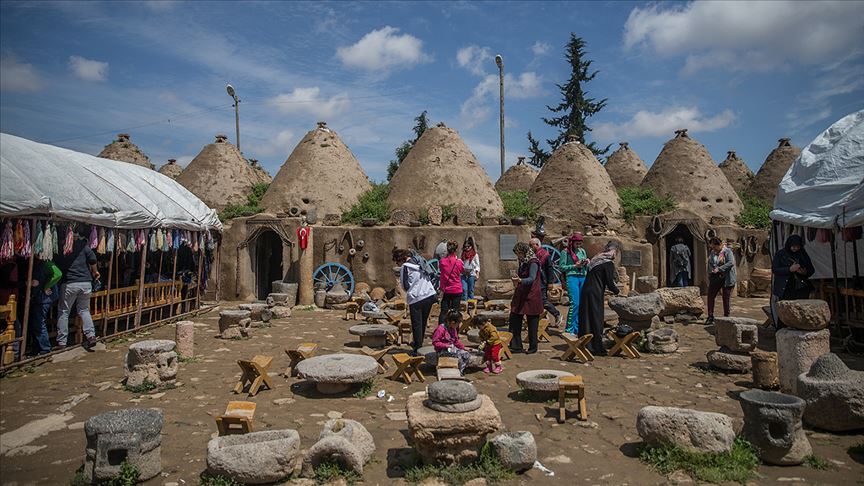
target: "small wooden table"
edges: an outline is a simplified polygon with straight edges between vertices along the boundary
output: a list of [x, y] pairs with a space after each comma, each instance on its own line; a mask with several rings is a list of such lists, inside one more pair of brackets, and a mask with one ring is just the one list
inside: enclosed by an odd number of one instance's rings
[[570, 393], [578, 400], [578, 406], [579, 412], [578, 419], [581, 421], [586, 421], [588, 417], [587, 409], [587, 405], [585, 397], [585, 390], [581, 374], [573, 376], [565, 376], [559, 378], [558, 386], [559, 396], [559, 414], [558, 423], [564, 423], [566, 419], [566, 399]]
[[253, 432], [253, 420], [257, 405], [253, 402], [243, 401], [230, 401], [227, 406], [224, 414], [216, 417], [216, 422], [219, 436], [234, 434], [243, 434]]

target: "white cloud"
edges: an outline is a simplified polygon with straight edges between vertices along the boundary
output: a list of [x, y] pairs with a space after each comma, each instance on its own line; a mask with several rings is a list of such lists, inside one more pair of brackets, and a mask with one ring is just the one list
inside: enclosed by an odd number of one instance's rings
[[404, 68], [426, 61], [429, 57], [423, 52], [421, 40], [409, 34], [398, 35], [399, 29], [385, 25], [382, 29], [370, 31], [355, 44], [337, 49], [337, 56], [345, 66], [370, 71], [387, 71], [394, 68]]
[[295, 88], [291, 93], [278, 95], [270, 100], [270, 104], [277, 107], [281, 112], [292, 114], [306, 114], [326, 119], [335, 117], [343, 113], [350, 107], [351, 103], [349, 96], [345, 93], [340, 93], [328, 98], [320, 97], [320, 87], [311, 87], [309, 88]]
[[541, 41], [537, 41], [531, 46], [532, 53], [536, 56], [542, 56], [547, 54], [551, 51], [552, 47], [550, 44]]
[[[827, 66], [821, 70], [812, 87], [797, 97], [792, 109], [786, 114], [787, 125], [795, 135], [801, 134], [803, 130], [827, 119], [834, 113], [829, 104], [832, 97], [847, 95], [864, 90], [864, 65], [860, 62], [863, 52], [856, 52], [847, 57], [843, 63]], [[821, 123], [827, 128], [828, 122]], [[845, 116], [845, 112], [836, 117]]]
[[[473, 127], [486, 120], [491, 114], [493, 110], [492, 101], [498, 99], [499, 93], [499, 75], [490, 74], [483, 78], [474, 89], [471, 97], [460, 106], [460, 116], [464, 124], [468, 127]], [[543, 94], [542, 79], [537, 73], [531, 71], [522, 73], [517, 78], [508, 73], [504, 75], [505, 101], [509, 98], [516, 99], [524, 99], [537, 97]]]
[[711, 132], [727, 127], [736, 120], [736, 115], [728, 109], [710, 118], [703, 115], [697, 107], [691, 107], [675, 106], [656, 112], [642, 110], [638, 112], [629, 120], [623, 123], [599, 123], [594, 126], [592, 132], [595, 138], [606, 142], [621, 138], [658, 137], [663, 136], [670, 137], [676, 129], [686, 128], [693, 132]]
[[459, 66], [464, 68], [473, 74], [480, 76], [487, 72], [486, 63], [492, 59], [491, 50], [487, 47], [482, 47], [475, 45], [471, 45], [458, 49], [456, 57]]
[[815, 2], [786, 1], [717, 1], [693, 2], [683, 5], [651, 4], [643, 8], [637, 7], [631, 11], [625, 24], [624, 35], [625, 49], [643, 48], [662, 56], [688, 56], [682, 74], [691, 74], [704, 69], [730, 69], [742, 71], [775, 69], [790, 64], [816, 65], [831, 62], [864, 43], [864, 31], [861, 27], [861, 19], [864, 14], [864, 2], [829, 1]]
[[73, 73], [79, 78], [86, 81], [102, 82], [107, 79], [108, 69], [108, 63], [94, 60], [90, 60], [79, 56], [70, 56], [69, 61], [69, 66]]
[[29, 63], [20, 62], [14, 54], [10, 52], [4, 52], [0, 57], [0, 91], [19, 92], [32, 92], [41, 90], [45, 84], [38, 72], [34, 69], [33, 65]]

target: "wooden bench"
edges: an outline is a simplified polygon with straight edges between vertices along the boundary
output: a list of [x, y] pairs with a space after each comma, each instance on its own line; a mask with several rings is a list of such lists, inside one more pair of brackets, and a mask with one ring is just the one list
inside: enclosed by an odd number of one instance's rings
[[238, 364], [242, 370], [242, 374], [240, 379], [234, 388], [234, 394], [242, 393], [248, 386], [248, 393], [250, 397], [256, 395], [261, 387], [265, 386], [269, 389], [274, 389], [268, 374], [269, 369], [274, 357], [262, 355], [257, 355], [251, 360], [238, 360]]
[[613, 356], [621, 354], [625, 357], [636, 359], [641, 358], [641, 355], [637, 349], [631, 344], [634, 339], [640, 336], [640, 333], [635, 331], [628, 334], [620, 338], [612, 329], [607, 334], [611, 339], [615, 341], [615, 345], [609, 350], [608, 355]]
[[412, 383], [411, 376], [413, 373], [421, 382], [425, 382], [425, 377], [419, 369], [419, 365], [423, 363], [426, 357], [422, 356], [412, 357], [405, 353], [401, 353], [393, 355], [393, 360], [397, 367], [391, 378], [395, 380], [401, 380], [410, 385]]
[[561, 336], [569, 348], [563, 353], [560, 359], [563, 361], [567, 361], [573, 357], [575, 357], [582, 363], [588, 362], [594, 360], [594, 356], [587, 347], [593, 338], [593, 334], [587, 334], [581, 337], [575, 335], [570, 333], [562, 333]]
[[256, 403], [245, 401], [230, 401], [227, 406], [224, 414], [216, 417], [216, 422], [219, 436], [234, 434], [244, 434], [253, 432], [253, 420], [256, 408]]
[[316, 354], [319, 347], [318, 343], [310, 343], [301, 343], [296, 350], [284, 350], [289, 357], [290, 363], [283, 375], [288, 378], [296, 375], [296, 366], [302, 361], [312, 357]]
[[373, 349], [366, 346], [363, 346], [360, 350], [361, 353], [365, 355], [374, 358], [378, 365], [378, 372], [380, 373], [386, 371], [389, 367], [384, 359], [391, 349], [393, 349], [393, 346], [388, 346], [384, 348], [380, 349]]
[[581, 421], [586, 421], [588, 417], [583, 380], [581, 375], [565, 376], [559, 378], [558, 388], [559, 396], [559, 412], [558, 423], [564, 423], [566, 419], [566, 399], [570, 393], [570, 396], [578, 399], [578, 408], [579, 412], [578, 419]]

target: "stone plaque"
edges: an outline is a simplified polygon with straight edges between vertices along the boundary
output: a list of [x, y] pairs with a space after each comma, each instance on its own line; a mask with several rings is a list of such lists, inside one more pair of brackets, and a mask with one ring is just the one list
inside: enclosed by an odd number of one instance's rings
[[517, 242], [517, 235], [509, 234], [501, 234], [499, 237], [499, 259], [502, 261], [514, 261], [518, 259], [512, 250]]
[[621, 252], [621, 265], [627, 267], [639, 267], [642, 265], [641, 260], [641, 252], [637, 250], [625, 250]]

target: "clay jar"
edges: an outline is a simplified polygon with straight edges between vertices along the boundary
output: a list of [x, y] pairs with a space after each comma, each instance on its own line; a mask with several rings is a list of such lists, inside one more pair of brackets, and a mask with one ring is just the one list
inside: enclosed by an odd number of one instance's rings
[[802, 418], [806, 402], [800, 398], [780, 393], [757, 390], [748, 390], [740, 394], [740, 402], [744, 415], [744, 423], [742, 434], [758, 451], [759, 457], [766, 463], [783, 466], [800, 464], [813, 452], [802, 427]]

